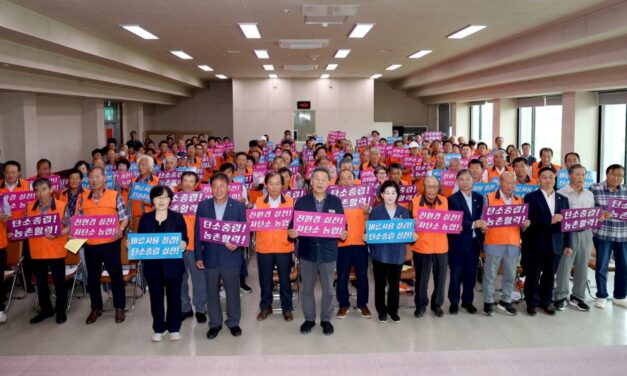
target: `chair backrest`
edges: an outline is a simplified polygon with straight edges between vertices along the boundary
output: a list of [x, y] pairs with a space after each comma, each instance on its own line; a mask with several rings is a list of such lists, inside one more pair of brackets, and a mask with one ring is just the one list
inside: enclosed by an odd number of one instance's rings
[[7, 266], [13, 266], [17, 265], [21, 261], [23, 249], [23, 241], [19, 241], [13, 242], [10, 241], [7, 247]]
[[80, 254], [78, 251], [76, 254], [69, 251], [68, 251], [66, 256], [65, 259], [65, 265], [78, 265], [80, 262]]

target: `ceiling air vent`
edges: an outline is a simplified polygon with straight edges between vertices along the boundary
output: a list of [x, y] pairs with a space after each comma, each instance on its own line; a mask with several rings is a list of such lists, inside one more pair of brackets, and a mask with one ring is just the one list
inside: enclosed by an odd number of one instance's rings
[[318, 69], [318, 65], [306, 65], [302, 64], [304, 65], [284, 65], [284, 69], [287, 71], [298, 72], [304, 72], [313, 71]]
[[280, 39], [279, 44], [280, 48], [295, 49], [315, 49], [326, 48], [329, 43], [329, 39]]
[[302, 5], [302, 13], [306, 24], [312, 24], [321, 25], [326, 27], [330, 24], [344, 24], [349, 16], [355, 16], [360, 5]]

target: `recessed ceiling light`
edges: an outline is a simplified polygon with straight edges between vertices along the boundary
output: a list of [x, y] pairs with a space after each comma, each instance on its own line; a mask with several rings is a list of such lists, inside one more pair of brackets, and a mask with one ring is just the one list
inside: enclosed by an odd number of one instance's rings
[[263, 66], [264, 70], [269, 71], [274, 71], [275, 69], [273, 65], [271, 64], [264, 64]]
[[222, 74], [217, 74], [214, 76], [220, 79], [227, 79], [228, 77]]
[[199, 68], [204, 71], [206, 72], [210, 71], [214, 71], [213, 70], [210, 66], [206, 65], [198, 65], [198, 69]]
[[482, 25], [470, 25], [466, 27], [451, 34], [447, 36], [447, 38], [452, 39], [462, 39], [468, 36], [486, 28], [486, 26]]
[[401, 67], [403, 65], [398, 64], [394, 64], [389, 66], [384, 70], [392, 71], [397, 69]]
[[370, 79], [377, 79], [381, 77], [383, 75], [381, 74], [372, 74], [374, 75], [370, 76]]
[[121, 27], [130, 32], [144, 39], [152, 40], [159, 39], [158, 37], [148, 31], [144, 29], [138, 25], [120, 25]]
[[227, 53], [230, 54], [239, 54], [242, 52], [239, 50], [227, 50]]
[[260, 39], [261, 37], [259, 30], [256, 23], [239, 23], [238, 25], [247, 39]]
[[278, 78], [277, 74], [269, 74], [269, 78], [273, 79], [277, 79]]
[[269, 55], [267, 51], [268, 50], [254, 50], [255, 55], [256, 53], [257, 58], [262, 59], [269, 59]]
[[334, 56], [334, 58], [346, 58], [349, 54], [352, 51], [349, 49], [338, 49]]
[[349, 35], [349, 38], [363, 38], [372, 28], [375, 24], [373, 23], [357, 23], [352, 30]]
[[331, 71], [335, 70], [337, 68], [338, 64], [329, 64], [326, 66], [326, 70]]
[[329, 74], [323, 74], [319, 77], [322, 79], [326, 79], [329, 78]]
[[420, 50], [409, 56], [408, 57], [408, 58], [413, 59], [417, 59], [427, 55], [431, 53], [433, 51], [431, 50]]
[[182, 59], [187, 60], [193, 59], [194, 58], [183, 51], [177, 50], [169, 52]]

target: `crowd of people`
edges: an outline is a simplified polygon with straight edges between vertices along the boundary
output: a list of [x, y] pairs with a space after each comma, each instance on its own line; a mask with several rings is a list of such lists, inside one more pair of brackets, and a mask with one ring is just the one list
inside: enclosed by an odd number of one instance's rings
[[[356, 289], [356, 308], [360, 315], [370, 319], [368, 270], [372, 263], [376, 318], [381, 322], [400, 322], [399, 305], [401, 280], [414, 287], [415, 318], [422, 318], [428, 309], [437, 317], [443, 317], [446, 294], [451, 316], [463, 311], [491, 316], [498, 310], [509, 316], [518, 314], [514, 302], [515, 282], [524, 274], [524, 297], [527, 315], [536, 316], [538, 311], [552, 316], [569, 305], [581, 312], [590, 311], [586, 298], [588, 262], [595, 250], [596, 308], [604, 308], [609, 295], [607, 288], [608, 266], [612, 257], [615, 263], [613, 305], [627, 309], [627, 220], [615, 216], [608, 206], [609, 199], [627, 200], [624, 165], [612, 164], [605, 170], [606, 180], [590, 185], [587, 167], [582, 165], [576, 151], [567, 152], [561, 167], [548, 146], [540, 149], [536, 160], [529, 143], [505, 146], [503, 137], [496, 137], [493, 145], [438, 133], [382, 138], [376, 130], [353, 143], [341, 132], [333, 132], [325, 139], [309, 134], [303, 144], [296, 143], [289, 129], [275, 145], [266, 135], [250, 141], [247, 150], [236, 151], [230, 138], [199, 135], [187, 139], [139, 140], [135, 131], [124, 145], [110, 138], [106, 147], [92, 151], [90, 161], [77, 161], [73, 169], [53, 174], [51, 161], [42, 158], [37, 164], [37, 175], [25, 180], [21, 164], [11, 159], [3, 164], [0, 185], [0, 270], [6, 269], [7, 249], [13, 237], [6, 224], [16, 218], [56, 213], [60, 217], [61, 233], [29, 238], [23, 243], [25, 288], [29, 292], [37, 291], [40, 310], [30, 321], [33, 325], [53, 316], [60, 325], [66, 321], [67, 296], [64, 281], [65, 261], [72, 216], [116, 215], [118, 230], [109, 238], [88, 238], [80, 252], [85, 264], [91, 308], [85, 324], [96, 324], [103, 311], [101, 276], [103, 267], [109, 273], [116, 323], [125, 321], [126, 302], [121, 254], [127, 250], [127, 233], [181, 233], [180, 258], [143, 261], [153, 320], [152, 341], [159, 342], [167, 331], [171, 340], [179, 340], [182, 320], [193, 317], [200, 323], [208, 322], [207, 338], [214, 339], [225, 324], [233, 336], [242, 335], [240, 292], [249, 293], [246, 249], [229, 241], [222, 243], [209, 242], [199, 237], [203, 220], [247, 222], [247, 209], [290, 209], [301, 212], [343, 214], [347, 224], [337, 238], [299, 232], [292, 221], [283, 228], [256, 231], [252, 234], [259, 279], [259, 322], [273, 314], [274, 273], [278, 273], [279, 297], [283, 321], [294, 321], [292, 274], [297, 269], [302, 286], [301, 300], [304, 319], [299, 331], [308, 335], [318, 321], [325, 336], [334, 332], [331, 318], [346, 319], [351, 307], [349, 288], [352, 282]], [[461, 233], [450, 233], [416, 230], [410, 240], [369, 244], [365, 229], [368, 221], [417, 219], [421, 210], [462, 211]], [[571, 232], [562, 232], [562, 209], [600, 207], [599, 227]], [[527, 204], [528, 215], [524, 223], [507, 226], [492, 226], [485, 220], [484, 207]], [[365, 205], [350, 205], [329, 191], [334, 187], [369, 187], [373, 197]], [[211, 190], [198, 202], [195, 212], [183, 212], [172, 205], [177, 194]], [[35, 199], [24, 208], [11, 205], [8, 193], [34, 190]], [[133, 188], [139, 183], [151, 186], [149, 200], [134, 200]], [[0, 324], [7, 321], [4, 306], [7, 285], [0, 280]], [[481, 266], [483, 296], [475, 299], [475, 283]], [[56, 301], [53, 307], [48, 286], [48, 271], [54, 281]], [[319, 311], [316, 307], [314, 289], [319, 278], [322, 294]], [[502, 269], [502, 281], [497, 292], [497, 275]], [[225, 321], [220, 301], [226, 300]], [[414, 271], [410, 278], [402, 275], [407, 269]], [[433, 291], [427, 286], [433, 277]]]

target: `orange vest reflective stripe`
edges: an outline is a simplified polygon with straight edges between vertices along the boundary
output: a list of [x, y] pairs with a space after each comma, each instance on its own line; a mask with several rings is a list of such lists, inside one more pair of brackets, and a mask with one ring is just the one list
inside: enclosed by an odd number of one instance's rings
[[[521, 228], [517, 226], [506, 227], [488, 228], [485, 234], [484, 245], [509, 245], [520, 246], [521, 235], [520, 234]], [[488, 206], [493, 206], [506, 205], [505, 201], [500, 196], [500, 189], [495, 192], [492, 192], [487, 195], [488, 201]], [[514, 196], [512, 199], [512, 204], [522, 204], [523, 202], [522, 198]], [[496, 197], [497, 193], [499, 194], [499, 198]]]
[[344, 241], [339, 241], [338, 247], [342, 247], [354, 245], [364, 245], [363, 236], [365, 232], [366, 228], [366, 224], [367, 214], [365, 214], [363, 208], [360, 207], [356, 208], [350, 208], [344, 210], [348, 229], [348, 238]]
[[[68, 239], [68, 235], [63, 235], [51, 240], [49, 240], [43, 237], [32, 238], [28, 239], [31, 256], [34, 259], [53, 259], [66, 257], [67, 251], [64, 247]], [[45, 214], [58, 214], [61, 222], [63, 218], [66, 206], [66, 203], [52, 198], [54, 209], [48, 210]], [[41, 215], [41, 211], [38, 205], [37, 209], [33, 209], [37, 200], [28, 204], [27, 209], [27, 217]]]
[[[114, 190], [105, 189], [97, 204], [93, 198], [89, 199], [90, 192], [84, 192], [82, 196], [82, 205], [81, 207], [83, 215], [87, 216], [100, 215], [113, 215], [118, 216], [117, 203], [117, 196], [118, 192]], [[93, 245], [97, 245], [109, 243], [113, 241], [113, 238], [106, 238], [102, 239], [88, 239], [86, 244]]]
[[[135, 200], [131, 200], [131, 215], [134, 217], [141, 217], [144, 213], [148, 213], [154, 210], [154, 207], [150, 204]], [[152, 179], [146, 183], [153, 186], [158, 186], [159, 179], [156, 175], [152, 175]], [[138, 177], [136, 177], [131, 180], [131, 185], [137, 182]]]
[[[256, 234], [256, 252], [261, 253], [289, 253], [294, 251], [294, 243], [288, 240], [288, 232], [286, 228], [285, 230], [279, 230], [257, 231]], [[254, 206], [258, 209], [266, 209], [271, 208], [270, 202], [264, 202], [267, 196], [266, 194], [265, 196], [257, 198]], [[285, 201], [279, 204], [279, 208], [292, 208], [294, 202], [292, 198], [282, 195], [282, 196]]]
[[[413, 252], [425, 254], [442, 254], [448, 252], [448, 241], [447, 234], [441, 233], [418, 232], [419, 239], [411, 246]], [[414, 218], [417, 218], [418, 210], [428, 208], [427, 206], [419, 206], [423, 195], [418, 195], [412, 199], [412, 206], [413, 208], [412, 213]], [[435, 204], [434, 209], [439, 210], [448, 210], [448, 201], [444, 196], [438, 195], [437, 197], [440, 202]]]

